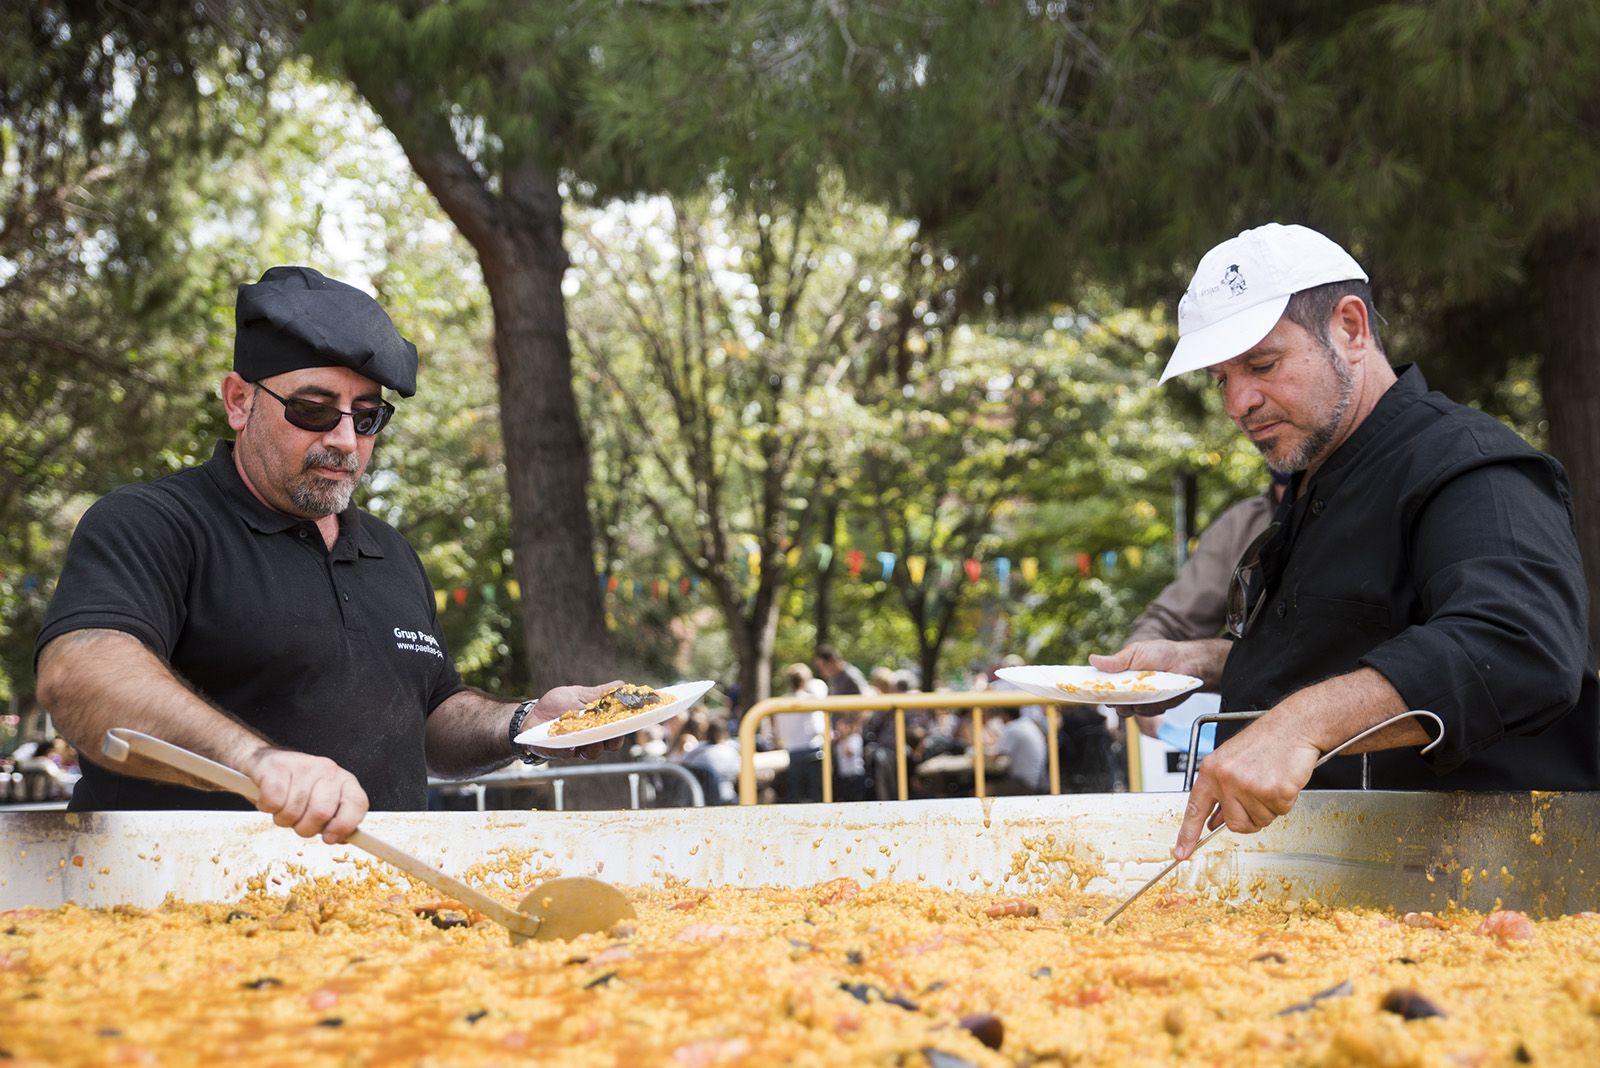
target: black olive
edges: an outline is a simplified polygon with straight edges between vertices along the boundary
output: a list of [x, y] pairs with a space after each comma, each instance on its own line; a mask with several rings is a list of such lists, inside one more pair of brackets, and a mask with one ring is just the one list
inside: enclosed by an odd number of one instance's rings
[[863, 963], [864, 957], [860, 950], [852, 950], [847, 951], [846, 956], [847, 963], [858, 966]]
[[470, 922], [464, 914], [456, 912], [440, 911], [430, 915], [430, 922], [435, 926], [442, 929], [446, 929], [470, 926]]
[[942, 980], [933, 982], [923, 989], [922, 994], [932, 993], [946, 988], [948, 984]]
[[608, 983], [619, 974], [615, 971], [609, 971], [591, 980], [584, 985], [584, 989], [591, 989], [608, 984]]
[[934, 1048], [925, 1048], [921, 1051], [926, 1058], [930, 1068], [980, 1068], [977, 1064], [962, 1057]]
[[918, 1011], [918, 1006], [904, 997], [887, 994], [878, 987], [865, 983], [852, 984], [840, 982], [838, 987], [864, 1003], [871, 1004], [875, 995], [876, 1000], [899, 1007], [908, 1011]]
[[1424, 996], [1413, 990], [1401, 988], [1394, 988], [1386, 994], [1381, 1004], [1382, 1010], [1396, 1014], [1409, 1021], [1431, 1017], [1445, 1017], [1446, 1013]]
[[4, 933], [9, 936], [16, 936], [19, 932], [19, 927], [13, 925], [6, 928]]
[[341, 1018], [337, 1017], [330, 1017], [318, 1021], [316, 1026], [330, 1028], [342, 1027], [345, 1021]]
[[466, 1021], [473, 1024], [488, 1015], [488, 1010], [481, 1009], [468, 1013], [465, 1017]]
[[241, 920], [246, 920], [256, 918], [252, 914], [243, 910], [233, 910], [227, 914], [225, 922], [232, 923]]
[[1269, 951], [1251, 958], [1250, 963], [1263, 962], [1271, 962], [1281, 964], [1286, 963], [1286, 959], [1276, 951]]
[[567, 959], [562, 963], [565, 965], [571, 965], [582, 964], [588, 961], [589, 957], [587, 956], [575, 956]]
[[1415, 959], [1404, 956], [1392, 958], [1391, 963], [1397, 963], [1405, 965], [1414, 965], [1419, 962]]
[[4, 1049], [0, 1049], [0, 1060], [7, 1060], [14, 1059], [14, 1055], [10, 1050]]
[[1042, 966], [1030, 974], [1034, 979], [1053, 977], [1053, 969], [1048, 966]]
[[959, 1026], [970, 1033], [985, 1046], [993, 1050], [999, 1050], [1003, 1042], [1004, 1032], [1003, 1024], [999, 1017], [988, 1013], [978, 1013], [962, 1017], [958, 1021]]
[[271, 977], [264, 977], [245, 982], [241, 985], [247, 989], [260, 990], [265, 988], [283, 986], [282, 980]]
[[112, 1038], [121, 1036], [122, 1032], [116, 1028], [106, 1027], [98, 1030], [97, 1033], [100, 1037]]
[[1513, 1054], [1513, 1058], [1516, 1063], [1525, 1064], [1533, 1063], [1533, 1058], [1523, 1043], [1519, 1042]]
[[1314, 994], [1306, 1001], [1292, 1005], [1280, 1011], [1277, 1015], [1282, 1016], [1308, 1011], [1324, 1000], [1335, 998], [1351, 996], [1354, 991], [1353, 984], [1348, 979], [1335, 986]]

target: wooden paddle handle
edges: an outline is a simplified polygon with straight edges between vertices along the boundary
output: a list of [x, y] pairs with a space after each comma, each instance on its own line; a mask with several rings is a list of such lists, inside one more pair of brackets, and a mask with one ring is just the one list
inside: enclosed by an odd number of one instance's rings
[[[538, 927], [538, 919], [517, 911], [402, 850], [358, 828], [346, 839], [347, 843], [387, 862], [426, 884], [514, 931], [532, 938]], [[110, 759], [121, 763], [133, 754], [164, 764], [241, 796], [254, 803], [259, 802], [260, 792], [253, 780], [233, 769], [184, 748], [129, 728], [114, 728], [107, 730], [102, 751]]]

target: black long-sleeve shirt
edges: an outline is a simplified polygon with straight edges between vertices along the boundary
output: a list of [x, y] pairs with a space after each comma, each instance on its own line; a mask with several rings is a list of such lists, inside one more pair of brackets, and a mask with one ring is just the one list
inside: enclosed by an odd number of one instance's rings
[[[1370, 415], [1308, 481], [1299, 474], [1277, 513], [1278, 531], [1263, 547], [1264, 602], [1244, 638], [1233, 643], [1221, 684], [1225, 710], [1267, 709], [1306, 685], [1369, 666], [1382, 674], [1413, 709], [1431, 710], [1443, 721], [1443, 740], [1424, 758], [1411, 748], [1371, 754], [1372, 787], [1392, 789], [1600, 789], [1600, 697], [1587, 627], [1588, 599], [1565, 472], [1552, 457], [1537, 451], [1496, 420], [1428, 390], [1420, 370], [1406, 366]], [[1347, 787], [1359, 784], [1359, 758], [1336, 758], [1313, 775], [1312, 786]], [[1439, 729], [1422, 719], [1431, 737]]]

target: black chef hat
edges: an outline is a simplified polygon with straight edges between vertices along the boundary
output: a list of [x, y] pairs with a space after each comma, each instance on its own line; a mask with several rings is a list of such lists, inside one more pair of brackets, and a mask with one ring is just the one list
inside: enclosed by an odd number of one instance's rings
[[268, 269], [257, 283], [240, 285], [237, 298], [234, 370], [250, 382], [308, 367], [345, 366], [409, 398], [415, 393], [417, 362], [416, 346], [400, 336], [390, 319], [374, 299], [361, 291], [304, 266], [276, 266]]

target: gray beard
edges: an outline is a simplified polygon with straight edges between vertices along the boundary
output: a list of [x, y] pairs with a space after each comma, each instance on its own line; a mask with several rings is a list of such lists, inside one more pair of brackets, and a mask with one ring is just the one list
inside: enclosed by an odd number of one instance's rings
[[320, 517], [338, 514], [348, 508], [356, 487], [355, 480], [332, 481], [313, 473], [311, 469], [318, 466], [339, 467], [351, 472], [357, 469], [359, 462], [356, 453], [342, 454], [329, 450], [322, 450], [307, 454], [302, 474], [287, 486], [290, 500], [304, 515]]
[[1336, 436], [1340, 424], [1353, 400], [1355, 390], [1353, 373], [1340, 361], [1332, 348], [1328, 346], [1325, 350], [1338, 378], [1340, 389], [1339, 396], [1327, 420], [1311, 431], [1296, 450], [1281, 460], [1266, 459], [1269, 469], [1275, 473], [1285, 475], [1303, 471], [1318, 458]]

